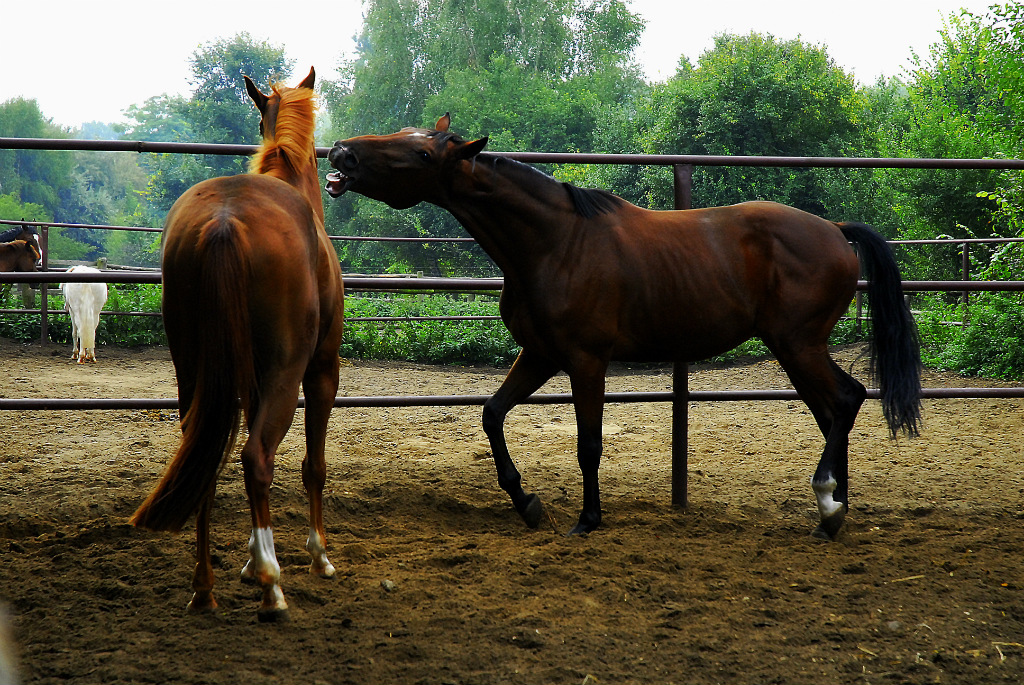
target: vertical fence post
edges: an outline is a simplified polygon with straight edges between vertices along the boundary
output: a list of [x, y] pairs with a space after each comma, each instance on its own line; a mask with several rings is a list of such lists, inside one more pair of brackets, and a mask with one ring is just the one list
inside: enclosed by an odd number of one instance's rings
[[[970, 280], [970, 270], [969, 247], [969, 242], [962, 243], [963, 248], [962, 253], [962, 280], [966, 281]], [[962, 319], [961, 326], [966, 327], [968, 323], [969, 313], [969, 291], [964, 290], [962, 294], [963, 296], [963, 309], [961, 319]]]
[[[855, 331], [855, 336], [857, 340], [861, 339], [863, 334], [862, 329], [862, 325], [864, 314], [864, 292], [858, 289], [855, 295], [856, 310]], [[859, 268], [859, 273], [858, 278], [864, 279], [864, 272], [863, 263], [860, 262], [859, 247], [855, 242], [852, 246], [858, 258]]]
[[[672, 437], [672, 488], [671, 499], [672, 505], [685, 509], [688, 505], [687, 481], [688, 477], [688, 362], [678, 361], [673, 364]], [[676, 209], [690, 209], [692, 197], [692, 182], [693, 164], [673, 165], [674, 181], [674, 201]]]
[[[44, 282], [40, 284], [40, 303], [41, 331], [40, 342], [45, 343], [48, 341], [48, 284]], [[49, 226], [40, 226], [39, 236], [40, 244], [43, 253], [41, 267], [42, 272], [48, 271], [48, 258], [49, 254], [48, 245], [48, 232]]]

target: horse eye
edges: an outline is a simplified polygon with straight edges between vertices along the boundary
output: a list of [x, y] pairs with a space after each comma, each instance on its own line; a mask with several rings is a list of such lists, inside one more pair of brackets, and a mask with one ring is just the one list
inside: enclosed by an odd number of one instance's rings
[[420, 155], [421, 159], [426, 162], [430, 162], [431, 160], [431, 156], [429, 152], [427, 151], [420, 151], [419, 155]]

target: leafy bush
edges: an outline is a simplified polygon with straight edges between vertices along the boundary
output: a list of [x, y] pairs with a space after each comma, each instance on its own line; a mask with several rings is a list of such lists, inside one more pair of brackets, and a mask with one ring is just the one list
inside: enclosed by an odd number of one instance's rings
[[[413, 316], [497, 316], [499, 303], [490, 296], [471, 301], [448, 295], [390, 295], [346, 298], [346, 329], [340, 350], [341, 356], [371, 359], [415, 361], [421, 363], [511, 365], [520, 350], [500, 320], [476, 321], [412, 321]], [[965, 326], [958, 325], [965, 313], [962, 304], [950, 301], [944, 293], [915, 295], [916, 318], [922, 341], [922, 358], [927, 367], [1010, 380], [1024, 379], [1024, 296], [1016, 293], [981, 293], [972, 295]], [[96, 335], [100, 344], [127, 346], [167, 344], [160, 317], [120, 316], [103, 316]], [[106, 310], [160, 312], [160, 289], [159, 285], [110, 285]], [[41, 331], [38, 314], [7, 314], [0, 317], [0, 337], [24, 341], [37, 340]], [[49, 319], [49, 338], [56, 343], [70, 343], [70, 320], [61, 313], [63, 302], [58, 291], [53, 290], [48, 305], [56, 314]], [[707, 362], [724, 363], [771, 354], [760, 340], [754, 338]], [[839, 321], [829, 342], [834, 345], [856, 342], [859, 338], [851, 308], [851, 318]], [[20, 290], [16, 287], [0, 293], [0, 309], [22, 308]], [[410, 320], [381, 322], [358, 322], [351, 319], [367, 317], [398, 317]]]
[[449, 322], [445, 321], [351, 322], [352, 318], [379, 317], [456, 316], [493, 316], [498, 314], [498, 302], [494, 299], [467, 301], [445, 296], [394, 295], [389, 297], [350, 297], [346, 299], [346, 330], [341, 349], [341, 356], [451, 364], [487, 364], [497, 366], [509, 366], [518, 354], [519, 349], [501, 320]]
[[[149, 344], [167, 344], [160, 316], [135, 316], [103, 315], [97, 330], [97, 344], [130, 347]], [[152, 284], [130, 285], [108, 285], [108, 298], [103, 311], [132, 312], [160, 312], [161, 287]], [[22, 341], [38, 340], [41, 333], [40, 318], [39, 314], [7, 314], [0, 318], [0, 336]], [[48, 298], [48, 307], [51, 313], [48, 319], [48, 336], [51, 342], [66, 344], [71, 342], [71, 328], [70, 317], [64, 313], [64, 300], [58, 289], [50, 288]], [[20, 289], [15, 287], [0, 295], [0, 308], [5, 309], [23, 308]]]
[[1024, 380], [1024, 299], [1020, 293], [981, 293], [973, 296], [968, 309], [966, 325], [955, 325], [965, 314], [962, 304], [948, 304], [938, 297], [933, 298], [927, 309], [916, 316], [922, 338], [922, 359], [927, 366], [970, 375], [986, 376], [1009, 380]]
[[[101, 318], [101, 322], [97, 330], [97, 341], [102, 344], [114, 344], [129, 347], [152, 344], [167, 344], [161, 316], [136, 316], [108, 315]], [[108, 286], [108, 299], [104, 308], [108, 311], [121, 312], [160, 312], [162, 287], [155, 284], [128, 285]]]

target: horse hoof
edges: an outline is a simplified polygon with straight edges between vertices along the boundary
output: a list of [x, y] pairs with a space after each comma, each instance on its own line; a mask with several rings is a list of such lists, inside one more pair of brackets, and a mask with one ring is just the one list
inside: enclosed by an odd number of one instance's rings
[[314, 564], [310, 566], [309, 571], [310, 574], [324, 579], [333, 579], [336, 574], [336, 568], [329, 562], [325, 565], [320, 565]]
[[593, 523], [587, 522], [581, 519], [567, 534], [567, 537], [570, 537], [591, 532], [597, 528], [600, 522]]
[[218, 607], [217, 603], [211, 594], [200, 595], [196, 592], [186, 607], [186, 612], [191, 615], [197, 615], [213, 613]]
[[544, 513], [543, 505], [539, 497], [535, 494], [529, 494], [526, 499], [526, 504], [521, 508], [519, 512], [522, 518], [528, 527], [534, 529], [540, 525]]
[[284, 623], [290, 621], [290, 615], [287, 608], [283, 609], [271, 607], [267, 608], [260, 607], [257, 612], [257, 618], [260, 623]]
[[812, 533], [812, 537], [827, 541], [832, 541], [837, 537], [846, 517], [839, 513], [822, 520]]

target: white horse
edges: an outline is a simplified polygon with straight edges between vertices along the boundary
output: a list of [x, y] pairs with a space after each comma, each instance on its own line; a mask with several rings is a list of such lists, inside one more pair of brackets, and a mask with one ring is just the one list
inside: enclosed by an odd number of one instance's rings
[[[65, 298], [65, 309], [70, 313], [72, 325], [73, 358], [80, 364], [89, 361], [96, 362], [95, 351], [95, 336], [102, 308], [107, 299], [107, 283], [98, 282], [80, 283], [63, 283], [61, 287]], [[101, 273], [98, 269], [80, 265], [71, 268], [67, 272], [92, 273]]]

